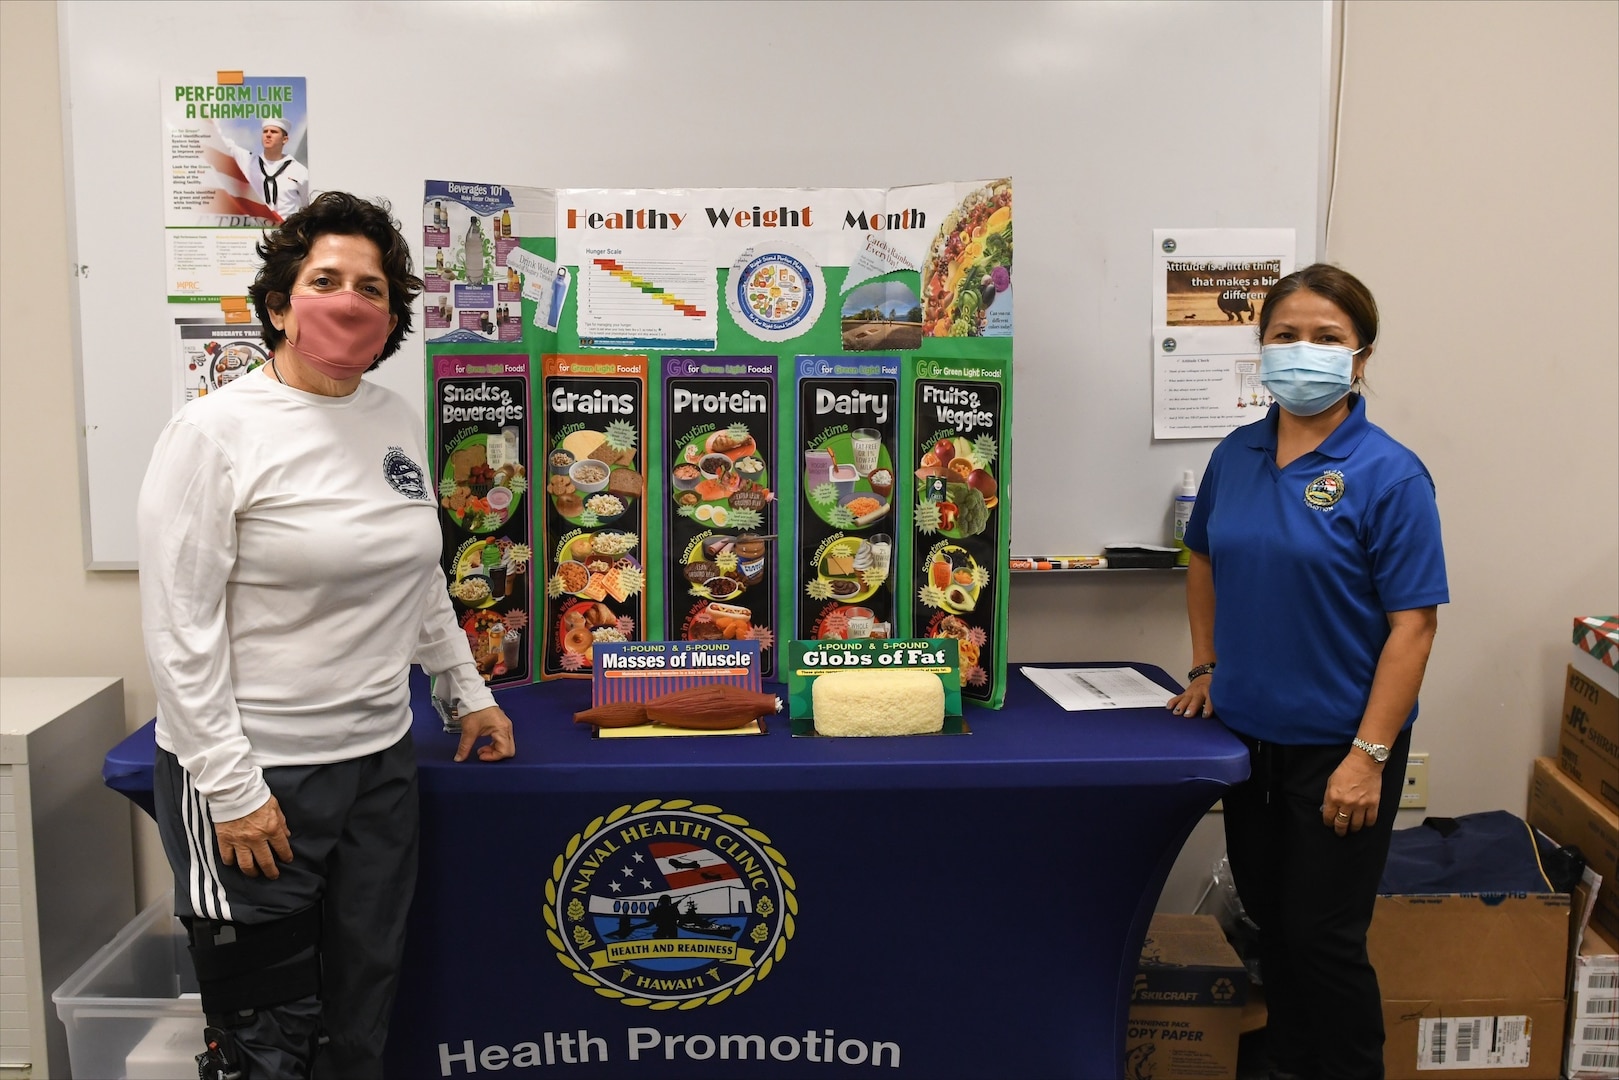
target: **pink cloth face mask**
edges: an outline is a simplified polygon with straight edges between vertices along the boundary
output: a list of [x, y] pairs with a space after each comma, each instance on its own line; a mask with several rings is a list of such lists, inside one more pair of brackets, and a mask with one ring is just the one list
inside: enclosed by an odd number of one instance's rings
[[291, 302], [297, 321], [298, 339], [288, 341], [311, 366], [329, 378], [340, 381], [362, 375], [380, 355], [391, 329], [390, 314], [357, 294], [348, 291], [327, 295], [293, 295]]

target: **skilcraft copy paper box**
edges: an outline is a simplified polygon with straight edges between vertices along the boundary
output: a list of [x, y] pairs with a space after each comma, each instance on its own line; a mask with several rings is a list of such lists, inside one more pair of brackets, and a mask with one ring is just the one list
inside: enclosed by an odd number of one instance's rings
[[1125, 1076], [1169, 1080], [1209, 1080], [1236, 1075], [1241, 1020], [1248, 989], [1247, 972], [1212, 915], [1157, 914], [1152, 918], [1133, 985], [1127, 1031]]

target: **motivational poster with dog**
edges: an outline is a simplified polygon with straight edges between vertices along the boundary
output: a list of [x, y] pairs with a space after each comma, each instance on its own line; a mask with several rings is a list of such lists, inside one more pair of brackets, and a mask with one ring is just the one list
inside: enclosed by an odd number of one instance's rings
[[1154, 232], [1153, 354], [1154, 358], [1154, 437], [1160, 439], [1216, 439], [1263, 416], [1271, 401], [1259, 380], [1258, 316], [1270, 286], [1295, 268], [1295, 235], [1292, 229], [1161, 229]]

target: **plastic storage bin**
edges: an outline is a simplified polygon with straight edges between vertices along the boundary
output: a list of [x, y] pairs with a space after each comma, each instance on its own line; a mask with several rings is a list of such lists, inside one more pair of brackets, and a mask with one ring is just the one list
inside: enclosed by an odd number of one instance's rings
[[71, 1073], [76, 1080], [169, 1080], [196, 1075], [194, 1056], [203, 1049], [204, 1019], [182, 924], [172, 914], [172, 899], [166, 896], [151, 904], [68, 978], [51, 996], [67, 1034]]

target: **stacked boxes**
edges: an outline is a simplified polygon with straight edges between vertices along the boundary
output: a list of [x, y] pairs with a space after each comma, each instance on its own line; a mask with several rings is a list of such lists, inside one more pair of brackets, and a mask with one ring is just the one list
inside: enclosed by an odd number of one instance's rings
[[1246, 971], [1212, 915], [1157, 914], [1152, 918], [1133, 985], [1126, 1044], [1126, 1076], [1168, 1080], [1218, 1080], [1235, 1077], [1241, 1020], [1248, 987]]
[[1619, 1076], [1619, 958], [1612, 945], [1588, 929], [1574, 962], [1570, 993], [1568, 1050], [1565, 1062], [1565, 1075], [1571, 1080], [1609, 1080]]

